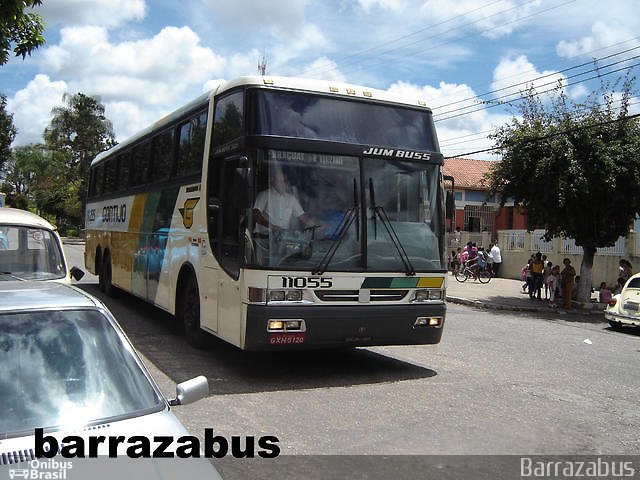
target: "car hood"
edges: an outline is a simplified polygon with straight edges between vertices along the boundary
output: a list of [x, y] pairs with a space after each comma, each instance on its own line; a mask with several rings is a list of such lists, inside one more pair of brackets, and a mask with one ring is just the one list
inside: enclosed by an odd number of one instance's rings
[[[35, 455], [35, 434], [4, 439], [0, 436], [0, 473], [6, 469], [21, 470], [55, 470], [64, 467], [69, 469], [67, 477], [46, 477], [51, 478], [83, 479], [88, 478], [94, 480], [109, 478], [171, 479], [179, 478], [202, 479], [217, 479], [221, 478], [209, 460], [205, 458], [148, 458], [132, 459], [127, 456], [127, 449], [138, 442], [134, 441], [126, 442], [133, 437], [140, 436], [149, 438], [151, 447], [150, 451], [152, 456], [159, 443], [152, 440], [156, 436], [173, 437], [174, 443], [165, 451], [172, 452], [183, 443], [176, 443], [181, 436], [191, 436], [168, 408], [159, 412], [129, 419], [105, 423], [77, 429], [69, 428], [44, 433], [45, 437], [50, 435], [60, 444], [65, 437], [72, 436], [82, 437], [85, 445], [84, 453], [89, 456], [89, 437], [112, 437], [123, 436], [126, 440], [117, 447], [117, 458], [109, 458], [108, 439], [99, 445], [97, 450], [98, 458], [67, 458], [57, 455], [51, 459], [42, 458], [37, 459]], [[23, 478], [37, 478], [31, 476]]]

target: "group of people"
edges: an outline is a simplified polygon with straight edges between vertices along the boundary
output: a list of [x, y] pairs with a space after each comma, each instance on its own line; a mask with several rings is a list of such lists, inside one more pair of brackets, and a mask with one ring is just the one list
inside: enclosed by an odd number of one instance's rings
[[573, 294], [573, 290], [578, 278], [575, 269], [571, 264], [570, 259], [566, 258], [563, 261], [563, 268], [548, 261], [547, 256], [538, 251], [536, 254], [532, 255], [521, 271], [521, 279], [525, 282], [522, 287], [523, 292], [528, 294], [531, 299], [537, 299], [542, 300], [542, 292], [544, 288], [544, 300], [548, 300], [551, 307], [557, 307], [556, 298], [562, 297], [563, 301], [563, 307], [570, 310]]
[[[526, 265], [522, 268], [521, 277], [524, 283], [522, 287], [523, 292], [528, 294], [531, 299], [542, 299], [542, 292], [544, 288], [544, 300], [548, 300], [551, 307], [557, 306], [556, 301], [558, 297], [562, 297], [562, 306], [566, 309], [570, 309], [572, 301], [575, 297], [574, 288], [580, 277], [576, 275], [575, 269], [568, 258], [564, 258], [562, 270], [560, 265], [555, 265], [539, 252], [530, 257]], [[598, 301], [602, 303], [609, 303], [614, 295], [620, 292], [633, 271], [631, 263], [624, 259], [620, 259], [619, 276], [616, 285], [613, 289], [608, 288], [606, 281], [600, 284], [598, 295]]]
[[451, 270], [454, 274], [459, 271], [463, 264], [474, 270], [488, 270], [494, 278], [498, 275], [502, 261], [501, 252], [496, 239], [488, 250], [482, 246], [478, 247], [475, 243], [470, 241], [463, 247], [458, 247], [457, 250], [451, 250], [450, 263]]

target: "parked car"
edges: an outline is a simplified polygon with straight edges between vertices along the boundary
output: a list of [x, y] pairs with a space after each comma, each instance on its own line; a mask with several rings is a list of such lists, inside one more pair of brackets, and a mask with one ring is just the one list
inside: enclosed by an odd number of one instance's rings
[[605, 310], [605, 318], [613, 328], [617, 329], [625, 325], [631, 325], [640, 326], [640, 272], [628, 278], [620, 294], [614, 295]]
[[64, 253], [61, 240], [54, 226], [44, 219], [27, 211], [5, 207], [0, 209], [0, 280], [51, 280], [70, 284], [72, 278], [79, 280], [85, 273], [77, 267], [69, 268]]
[[[176, 399], [166, 400], [133, 347], [110, 312], [100, 301], [76, 287], [54, 282], [6, 282], [0, 283], [0, 389], [3, 401], [0, 410], [0, 465], [11, 465], [18, 469], [27, 468], [38, 455], [38, 444], [53, 448], [65, 458], [63, 446], [70, 438], [83, 438], [87, 445], [97, 436], [108, 438], [122, 436], [126, 439], [146, 437], [152, 443], [157, 436], [178, 439], [189, 434], [172, 412], [171, 406], [191, 403], [209, 394], [206, 377], [197, 377], [176, 386]], [[179, 458], [182, 467], [196, 468], [197, 472], [183, 471], [179, 478], [221, 478], [207, 459], [189, 459], [189, 463]], [[110, 442], [96, 443], [97, 455], [131, 456], [126, 449], [131, 445], [126, 441], [113, 447]], [[166, 469], [151, 469], [152, 478], [168, 478]], [[144, 477], [124, 474], [124, 478], [147, 478], [148, 471]], [[39, 442], [46, 435], [52, 442]]]

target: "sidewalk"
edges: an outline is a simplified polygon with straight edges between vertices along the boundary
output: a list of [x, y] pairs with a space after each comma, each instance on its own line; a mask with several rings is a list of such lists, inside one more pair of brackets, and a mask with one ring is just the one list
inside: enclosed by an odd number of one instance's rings
[[[550, 308], [548, 302], [529, 298], [528, 294], [522, 292], [522, 281], [518, 280], [499, 278], [492, 278], [488, 284], [481, 284], [477, 280], [469, 279], [463, 283], [458, 282], [450, 272], [447, 278], [447, 302], [498, 310], [554, 313], [568, 313], [560, 308]], [[604, 305], [595, 303], [585, 304], [573, 303], [572, 313], [596, 315], [603, 315]]]

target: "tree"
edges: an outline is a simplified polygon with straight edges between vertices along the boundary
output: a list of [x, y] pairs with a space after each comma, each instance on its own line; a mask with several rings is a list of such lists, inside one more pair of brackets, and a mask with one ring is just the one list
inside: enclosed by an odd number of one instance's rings
[[488, 177], [490, 194], [498, 193], [503, 203], [509, 198], [526, 209], [531, 225], [545, 227], [547, 240], [560, 235], [572, 238], [584, 250], [577, 295], [579, 300], [588, 302], [592, 279], [593, 259], [598, 248], [612, 246], [620, 236], [626, 236], [630, 225], [640, 209], [640, 128], [637, 118], [628, 114], [633, 81], [627, 77], [622, 84], [622, 92], [616, 93], [617, 84], [611, 85], [600, 81], [600, 87], [591, 94], [584, 103], [573, 103], [568, 100], [562, 88], [558, 87], [551, 98], [544, 99], [531, 88], [519, 106], [520, 117], [514, 117], [510, 123], [499, 128], [492, 136], [502, 159], [493, 166]]
[[52, 112], [53, 118], [44, 133], [45, 142], [48, 149], [57, 152], [64, 157], [64, 168], [67, 173], [67, 182], [77, 185], [76, 203], [78, 207], [72, 209], [79, 213], [74, 218], [75, 225], [81, 225], [86, 197], [87, 174], [90, 163], [97, 154], [116, 145], [112, 124], [104, 115], [105, 109], [99, 98], [78, 93], [74, 95], [65, 94], [63, 100], [67, 106], [54, 108]]
[[13, 115], [6, 111], [6, 96], [0, 96], [0, 171], [9, 157], [11, 153], [10, 147], [16, 135], [17, 131], [13, 123]]
[[24, 58], [46, 42], [43, 36], [44, 28], [44, 24], [41, 16], [35, 13], [25, 13], [25, 10], [33, 8], [42, 4], [42, 0], [3, 0], [0, 10], [0, 66], [8, 62], [10, 49], [13, 45], [13, 53]]

